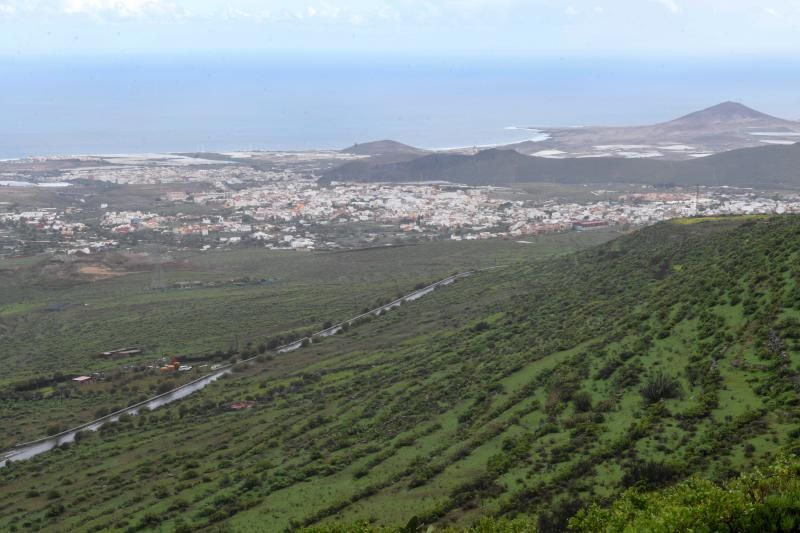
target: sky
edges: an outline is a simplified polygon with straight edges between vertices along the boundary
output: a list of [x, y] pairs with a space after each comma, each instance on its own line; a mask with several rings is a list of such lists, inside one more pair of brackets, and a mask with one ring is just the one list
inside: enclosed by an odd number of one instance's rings
[[215, 149], [340, 147], [387, 137], [429, 148], [505, 143], [523, 140], [524, 130], [507, 130], [507, 126], [626, 125], [660, 122], [730, 99], [780, 117], [800, 117], [800, 0], [0, 0], [0, 159], [31, 155]]
[[290, 51], [313, 54], [388, 54], [427, 56], [462, 55], [516, 57], [551, 57], [560, 55], [572, 57], [652, 57], [659, 56], [701, 58], [748, 56], [797, 57], [800, 52], [800, 0], [213, 0], [0, 0], [0, 56], [112, 56], [132, 54], [164, 55], [221, 52], [266, 54]]

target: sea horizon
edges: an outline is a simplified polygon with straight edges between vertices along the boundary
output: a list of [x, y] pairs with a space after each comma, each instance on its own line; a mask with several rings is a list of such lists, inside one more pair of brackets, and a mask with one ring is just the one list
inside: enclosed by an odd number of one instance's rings
[[426, 149], [503, 145], [537, 138], [535, 133], [522, 128], [606, 125], [637, 125], [665, 121], [730, 99], [757, 109], [789, 119], [800, 119], [800, 97], [792, 89], [800, 79], [800, 68], [784, 61], [673, 61], [559, 59], [522, 59], [456, 58], [432, 60], [399, 57], [339, 60], [290, 56], [259, 58], [137, 57], [109, 58], [56, 58], [0, 59], [0, 75], [6, 82], [0, 91], [0, 159], [119, 153], [169, 153], [194, 152], [339, 150], [358, 143], [389, 139]]

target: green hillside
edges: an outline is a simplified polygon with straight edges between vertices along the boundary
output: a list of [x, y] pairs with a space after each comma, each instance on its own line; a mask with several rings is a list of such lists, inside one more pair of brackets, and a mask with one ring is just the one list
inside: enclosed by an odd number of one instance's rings
[[[0, 470], [0, 529], [47, 530], [279, 531], [333, 522], [399, 526], [416, 517], [417, 523], [463, 527], [484, 517], [523, 518], [541, 531], [558, 531], [582, 506], [609, 503], [628, 488], [656, 489], [695, 474], [718, 483], [798, 448], [800, 303], [800, 218], [789, 217], [692, 220], [660, 224], [585, 251], [484, 272], [299, 352], [265, 361], [226, 378], [178, 404], [109, 426], [70, 447]], [[253, 400], [251, 409], [231, 410], [231, 402]]]
[[[0, 424], [0, 450], [92, 420], [96, 415], [140, 401], [196, 377], [210, 366], [237, 357], [245, 357], [277, 343], [321, 329], [326, 322], [344, 320], [414, 289], [457, 272], [570, 253], [610, 240], [619, 234], [611, 229], [593, 232], [546, 235], [530, 239], [533, 245], [499, 240], [425, 243], [410, 247], [385, 247], [334, 253], [309, 253], [248, 249], [214, 252], [170, 252], [171, 261], [163, 269], [164, 290], [153, 290], [152, 283], [159, 278], [152, 264], [135, 264], [113, 277], [92, 281], [75, 273], [75, 266], [62, 265], [45, 257], [0, 261]], [[165, 375], [147, 368], [161, 358], [175, 357], [195, 367], [191, 372]], [[99, 357], [100, 352], [130, 345], [145, 349], [141, 355], [120, 359]], [[69, 381], [73, 376], [103, 371], [105, 381], [76, 387]], [[193, 284], [184, 289], [173, 286], [177, 283]]]

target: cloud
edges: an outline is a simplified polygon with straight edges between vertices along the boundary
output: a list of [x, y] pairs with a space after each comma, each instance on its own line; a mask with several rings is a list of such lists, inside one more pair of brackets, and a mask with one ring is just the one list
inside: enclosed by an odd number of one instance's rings
[[174, 4], [167, 4], [160, 0], [64, 0], [63, 5], [63, 13], [70, 15], [84, 14], [95, 15], [109, 14], [124, 17], [137, 17], [152, 12], [162, 12], [170, 10], [174, 8]]
[[233, 7], [228, 7], [223, 14], [224, 19], [246, 19], [256, 17], [253, 13], [245, 10]]
[[573, 6], [571, 5], [566, 8], [565, 13], [570, 16], [576, 16], [580, 14], [580, 11]]
[[767, 14], [774, 17], [780, 17], [781, 13], [776, 9], [771, 7], [765, 7], [764, 6], [763, 11]]
[[683, 10], [681, 6], [674, 0], [654, 0], [663, 6], [671, 12], [671, 13], [676, 14], [681, 13]]
[[12, 15], [16, 12], [16, 8], [14, 5], [10, 4], [6, 4], [2, 3], [1, 5], [0, 3], [0, 15]]

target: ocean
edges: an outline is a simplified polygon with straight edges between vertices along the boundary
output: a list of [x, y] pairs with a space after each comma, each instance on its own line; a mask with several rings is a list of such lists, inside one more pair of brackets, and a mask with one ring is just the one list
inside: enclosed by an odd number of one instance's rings
[[800, 120], [799, 61], [749, 59], [711, 60], [514, 59], [428, 58], [344, 58], [297, 55], [274, 57], [263, 56], [70, 58], [0, 58], [0, 159], [48, 155], [201, 151], [335, 149], [370, 140], [391, 139], [426, 148], [494, 145], [536, 138], [536, 132], [512, 127], [600, 125], [628, 125], [664, 121], [729, 99], [769, 113]]

